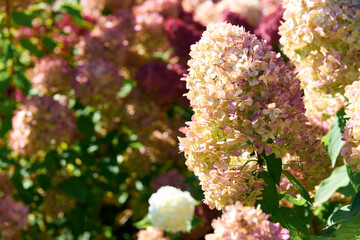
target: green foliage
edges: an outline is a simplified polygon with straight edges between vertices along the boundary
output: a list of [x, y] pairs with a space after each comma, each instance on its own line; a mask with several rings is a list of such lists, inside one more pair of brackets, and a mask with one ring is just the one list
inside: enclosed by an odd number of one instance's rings
[[276, 158], [275, 154], [273, 154], [273, 153], [267, 156], [266, 155], [264, 151], [263, 152], [261, 155], [265, 160], [267, 165], [268, 170], [271, 176], [277, 185], [279, 185], [282, 171], [282, 162], [281, 158]]
[[314, 205], [319, 205], [324, 202], [328, 200], [336, 191], [338, 189], [341, 187], [345, 187], [349, 184], [350, 180], [347, 174], [347, 169], [345, 165], [335, 169], [330, 176], [321, 183], [319, 188], [316, 193]]
[[295, 188], [300, 194], [300, 195], [310, 203], [312, 202], [312, 201], [308, 193], [304, 187], [301, 184], [290, 172], [283, 170], [283, 173], [287, 178], [293, 185]]
[[293, 209], [285, 207], [280, 207], [275, 215], [272, 216], [271, 219], [276, 222], [280, 223], [282, 227], [288, 229], [290, 232], [290, 239], [295, 239], [299, 236], [299, 239], [310, 239], [310, 233], [306, 226], [306, 225], [300, 218], [297, 213]]
[[269, 173], [264, 171], [265, 172], [260, 172], [258, 176], [259, 178], [264, 180], [265, 184], [264, 188], [262, 191], [262, 200], [258, 202], [261, 204], [261, 208], [265, 213], [272, 214], [272, 215], [276, 213], [279, 205], [278, 193], [277, 192], [276, 185]]
[[333, 168], [335, 165], [341, 149], [345, 143], [342, 139], [343, 130], [346, 124], [345, 113], [344, 109], [342, 107], [337, 113], [334, 121], [331, 125], [330, 127], [329, 138], [329, 143], [328, 148]]
[[19, 12], [15, 11], [11, 13], [12, 20], [17, 24], [20, 25], [30, 28], [32, 28], [32, 21], [33, 17], [30, 15], [23, 12]]

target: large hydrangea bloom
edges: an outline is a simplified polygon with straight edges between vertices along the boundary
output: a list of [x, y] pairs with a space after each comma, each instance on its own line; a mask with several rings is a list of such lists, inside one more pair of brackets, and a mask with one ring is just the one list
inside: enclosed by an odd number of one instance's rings
[[283, 46], [283, 51], [295, 64], [300, 72], [299, 76], [304, 83], [315, 82], [317, 88], [321, 88], [326, 92], [334, 92], [343, 91], [345, 86], [352, 83], [360, 75], [358, 71], [360, 63], [360, 2], [356, 0], [341, 1], [337, 0], [318, 1], [310, 0], [285, 0], [284, 5], [285, 9], [284, 18], [285, 21], [280, 28], [281, 37], [280, 42]]
[[43, 93], [47, 95], [62, 94], [67, 94], [71, 87], [71, 83], [74, 76], [74, 72], [69, 63], [63, 59], [58, 57], [45, 57], [36, 62], [34, 68], [30, 72], [29, 76], [31, 80], [32, 87], [39, 89]]
[[[323, 1], [305, 0], [285, 0], [284, 5], [285, 11], [283, 19], [285, 20], [279, 30], [281, 36], [280, 42], [283, 46], [283, 51], [296, 66], [299, 76], [305, 89], [305, 103], [310, 122], [324, 131], [328, 130], [329, 126], [328, 122], [333, 120], [332, 116], [341, 108], [344, 102], [337, 94], [343, 94], [345, 86], [352, 83], [354, 80], [359, 79], [360, 73], [358, 70], [360, 63], [360, 5], [359, 1], [353, 0], [346, 1], [332, 0]], [[329, 112], [326, 107], [330, 102], [334, 111]], [[315, 102], [307, 99], [318, 99]]]
[[33, 156], [40, 150], [49, 151], [52, 147], [56, 147], [63, 142], [71, 144], [76, 133], [75, 116], [72, 110], [47, 96], [42, 97], [34, 96], [24, 101], [16, 111], [12, 120], [13, 128], [10, 133], [9, 144], [12, 149], [16, 154], [24, 156]]
[[169, 186], [163, 186], [155, 193], [150, 197], [149, 202], [149, 217], [154, 227], [170, 232], [174, 233], [179, 232], [185, 232], [187, 228], [187, 222], [192, 220], [193, 218], [195, 207], [195, 200], [191, 196], [189, 192], [184, 192], [179, 189]]
[[[253, 204], [261, 192], [261, 182], [253, 174], [259, 168], [257, 164], [259, 154], [264, 151], [267, 155], [274, 153], [276, 157], [281, 158], [289, 152], [299, 155], [306, 151], [303, 140], [319, 145], [317, 140], [308, 136], [308, 129], [304, 106], [301, 100], [300, 82], [289, 68], [284, 64], [282, 59], [270, 50], [271, 47], [243, 29], [226, 23], [209, 25], [198, 43], [192, 46], [190, 54], [192, 58], [188, 63], [190, 67], [189, 73], [186, 78], [188, 91], [187, 96], [195, 113], [188, 127], [181, 129], [186, 134], [186, 138], [180, 138], [180, 149], [185, 152], [187, 166], [199, 177], [206, 197], [205, 201], [212, 208], [221, 209], [225, 206], [240, 201], [246, 204]], [[297, 161], [305, 164], [305, 160], [298, 157]]]
[[113, 65], [109, 60], [100, 58], [95, 60], [79, 64], [73, 84], [75, 90], [75, 94], [81, 104], [92, 106], [97, 111], [101, 113], [104, 128], [108, 130], [114, 127], [114, 126], [119, 120], [121, 105], [121, 100], [118, 96], [118, 93], [121, 89], [123, 77], [119, 75], [117, 67]]
[[345, 108], [346, 115], [349, 119], [346, 124], [346, 129], [343, 137], [346, 142], [345, 146], [342, 150], [342, 154], [345, 158], [347, 162], [351, 167], [353, 171], [360, 172], [360, 110], [359, 112], [360, 106], [360, 81], [355, 81], [352, 85], [348, 85], [345, 89], [345, 97], [349, 99], [349, 105]]
[[273, 223], [268, 220], [269, 215], [264, 214], [261, 209], [256, 209], [253, 207], [244, 207], [241, 203], [237, 202], [235, 205], [227, 206], [223, 214], [220, 218], [213, 220], [212, 225], [214, 229], [214, 233], [206, 235], [204, 239], [209, 240], [281, 240], [285, 240], [289, 239], [289, 231], [286, 229], [281, 229], [280, 223]]

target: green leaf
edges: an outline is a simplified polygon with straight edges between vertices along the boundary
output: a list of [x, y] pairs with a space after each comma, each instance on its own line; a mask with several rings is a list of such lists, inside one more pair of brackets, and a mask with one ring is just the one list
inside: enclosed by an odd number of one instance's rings
[[278, 186], [280, 184], [280, 180], [282, 171], [282, 162], [281, 158], [277, 158], [273, 153], [267, 156], [266, 155], [264, 150], [261, 155], [264, 159], [265, 159], [268, 170], [268, 171], [275, 182]]
[[285, 170], [282, 171], [282, 172], [293, 185], [295, 188], [300, 194], [300, 195], [310, 203], [311, 203], [311, 199], [307, 191], [306, 190], [296, 178], [289, 172]]
[[15, 86], [19, 88], [26, 96], [31, 87], [31, 85], [30, 81], [26, 78], [24, 73], [23, 72], [19, 72], [15, 75], [14, 80], [14, 82]]
[[347, 240], [356, 240], [360, 239], [360, 215], [351, 219], [343, 221], [338, 229], [334, 234], [336, 239]]
[[30, 51], [30, 52], [38, 57], [42, 57], [44, 54], [28, 39], [24, 39], [24, 38], [19, 40], [22, 46], [26, 49]]
[[341, 149], [345, 143], [342, 139], [342, 134], [343, 134], [342, 130], [345, 126], [346, 120], [344, 117], [345, 116], [345, 112], [343, 108], [337, 112], [334, 122], [331, 124], [329, 134], [329, 142], [328, 149], [332, 164], [332, 167], [334, 167], [339, 154]]
[[63, 181], [60, 185], [60, 186], [64, 191], [66, 193], [83, 203], [85, 202], [87, 195], [87, 187], [86, 183], [84, 179], [80, 177], [73, 177]]
[[150, 226], [152, 226], [151, 220], [150, 219], [148, 215], [148, 213], [144, 218], [139, 221], [135, 223], [134, 224], [135, 227], [139, 229], [145, 229]]
[[80, 133], [87, 138], [90, 138], [94, 133], [94, 124], [92, 121], [91, 116], [88, 116], [82, 115], [77, 118], [77, 128]]
[[290, 239], [296, 239], [296, 237], [300, 237], [302, 239], [310, 239], [310, 233], [306, 226], [306, 225], [300, 218], [297, 213], [293, 209], [285, 207], [280, 207], [275, 215], [274, 215], [270, 218], [275, 221], [280, 223], [282, 227], [288, 229], [290, 232]]
[[347, 172], [350, 179], [350, 181], [356, 192], [358, 192], [360, 189], [360, 172], [353, 172], [351, 169], [351, 167], [347, 166]]
[[80, 10], [74, 8], [68, 5], [62, 5], [58, 11], [66, 13], [73, 17], [73, 19], [74, 23], [85, 28], [91, 28], [91, 25], [85, 21], [81, 15], [81, 14]]
[[269, 172], [263, 171], [258, 174], [258, 177], [264, 180], [266, 185], [265, 185], [263, 190], [262, 193], [262, 200], [257, 201], [261, 204], [261, 208], [265, 213], [269, 214], [273, 214], [272, 215], [276, 213], [279, 206], [279, 202], [278, 195], [275, 183], [271, 176], [270, 176]]
[[193, 221], [187, 221], [187, 227], [186, 232], [188, 232], [188, 233], [192, 231], [194, 229], [200, 224], [204, 221], [200, 218], [194, 215], [193, 219], [191, 220]]
[[23, 12], [19, 12], [15, 11], [11, 13], [12, 20], [17, 24], [20, 25], [30, 28], [32, 28], [32, 16], [29, 15]]
[[287, 194], [283, 194], [285, 195], [281, 198], [288, 201], [294, 204], [295, 205], [300, 206], [304, 205], [307, 201], [302, 197], [300, 195], [300, 198], [298, 199], [294, 196]]
[[11, 80], [11, 76], [5, 71], [1, 71], [0, 74], [0, 91], [4, 91], [5, 90], [10, 86]]
[[123, 85], [120, 90], [118, 94], [119, 99], [120, 98], [123, 98], [127, 96], [128, 96], [128, 95], [134, 88], [136, 84], [136, 81], [129, 79], [124, 79], [123, 84]]
[[353, 200], [350, 211], [352, 214], [356, 214], [360, 212], [360, 190], [359, 190], [356, 195], [354, 199]]
[[351, 205], [347, 205], [342, 207], [330, 215], [330, 216], [327, 221], [327, 225], [330, 226], [338, 222], [348, 218], [351, 217], [350, 211]]
[[53, 51], [57, 45], [58, 43], [57, 41], [52, 38], [48, 37], [45, 37], [42, 39], [42, 43], [44, 47], [48, 49], [52, 52], [53, 52]]
[[347, 197], [354, 198], [356, 194], [356, 192], [352, 184], [351, 185], [351, 181], [349, 181], [349, 184], [347, 186], [341, 187], [335, 192], [338, 192], [346, 196]]
[[329, 177], [322, 181], [319, 188], [316, 193], [315, 197], [315, 201], [314, 205], [319, 205], [324, 202], [326, 202], [336, 191], [338, 189], [341, 187], [345, 187], [349, 184], [350, 180], [347, 174], [347, 170], [345, 165], [335, 169]]

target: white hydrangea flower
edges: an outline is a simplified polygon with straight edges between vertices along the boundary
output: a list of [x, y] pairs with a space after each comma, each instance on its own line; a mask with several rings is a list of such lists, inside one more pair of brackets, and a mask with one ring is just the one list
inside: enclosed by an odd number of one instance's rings
[[177, 188], [169, 186], [163, 186], [155, 193], [150, 197], [149, 202], [149, 217], [154, 227], [173, 233], [182, 231], [186, 231], [187, 226], [187, 222], [192, 220], [193, 218], [195, 207], [195, 199], [191, 196], [189, 192], [184, 192]]

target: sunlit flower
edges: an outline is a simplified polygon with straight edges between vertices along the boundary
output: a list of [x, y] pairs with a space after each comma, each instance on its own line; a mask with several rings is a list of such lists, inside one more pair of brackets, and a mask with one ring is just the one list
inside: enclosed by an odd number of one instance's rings
[[185, 232], [187, 229], [187, 222], [191, 221], [193, 218], [195, 206], [195, 200], [191, 196], [189, 192], [183, 192], [176, 188], [169, 186], [165, 186], [160, 188], [157, 192], [152, 195], [149, 200], [149, 217], [152, 223], [153, 227], [161, 229], [170, 232], [174, 233], [179, 232]]
[[289, 231], [286, 229], [281, 229], [280, 223], [273, 223], [268, 220], [269, 216], [263, 213], [261, 209], [256, 209], [253, 207], [244, 207], [239, 201], [236, 204], [226, 207], [224, 212], [220, 218], [213, 220], [212, 225], [214, 229], [214, 233], [206, 235], [205, 238], [207, 240], [285, 240], [289, 239]]
[[34, 96], [23, 102], [15, 112], [15, 114], [12, 120], [13, 127], [9, 137], [9, 145], [16, 154], [24, 156], [34, 156], [39, 150], [48, 151], [54, 147], [58, 146], [63, 142], [70, 144], [73, 142], [76, 131], [75, 118], [73, 111], [58, 102], [47, 96], [42, 97]]

